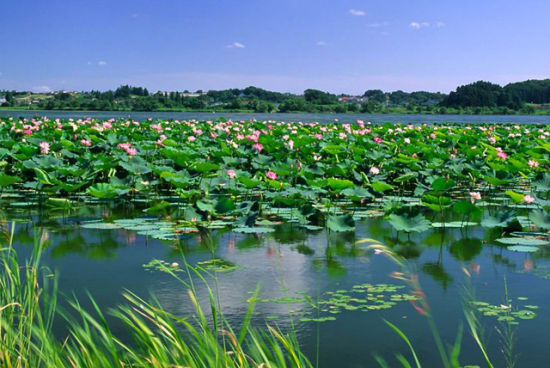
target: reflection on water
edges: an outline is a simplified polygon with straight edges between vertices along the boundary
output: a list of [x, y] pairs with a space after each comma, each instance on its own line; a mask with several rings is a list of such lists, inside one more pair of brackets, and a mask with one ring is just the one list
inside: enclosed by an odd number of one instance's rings
[[[85, 229], [79, 226], [83, 221], [99, 218], [111, 220], [144, 215], [139, 205], [117, 204], [102, 204], [93, 206], [81, 206], [68, 213], [4, 206], [4, 218], [16, 220], [14, 241], [23, 257], [32, 251], [34, 232], [40, 227], [49, 241], [43, 263], [60, 275], [60, 290], [84, 299], [88, 290], [104, 309], [122, 302], [120, 295], [125, 288], [144, 296], [152, 294], [171, 312], [185, 315], [190, 309], [186, 292], [177, 281], [165, 273], [145, 270], [143, 265], [155, 259], [182, 263], [182, 256], [191, 264], [218, 257], [241, 267], [236, 271], [217, 274], [217, 281], [210, 280], [223, 309], [230, 320], [239, 323], [247, 307], [246, 301], [259, 284], [261, 298], [287, 302], [259, 302], [255, 322], [262, 324], [266, 321], [284, 327], [293, 323], [305, 350], [312, 358], [319, 343], [322, 367], [368, 367], [374, 365], [373, 354], [377, 353], [391, 360], [394, 353], [407, 351], [402, 342], [382, 321], [382, 317], [398, 325], [411, 339], [426, 366], [439, 366], [439, 359], [424, 317], [420, 316], [407, 302], [397, 303], [389, 309], [362, 311], [348, 309], [335, 316], [336, 320], [319, 324], [298, 322], [302, 316], [311, 312], [311, 305], [299, 299], [306, 295], [314, 301], [326, 298], [327, 292], [348, 291], [362, 284], [401, 284], [388, 276], [399, 269], [387, 259], [355, 243], [358, 238], [375, 238], [406, 259], [410, 268], [416, 272], [428, 298], [443, 339], [450, 342], [454, 341], [463, 313], [461, 295], [465, 285], [465, 273], [469, 274], [478, 298], [496, 305], [502, 304], [505, 276], [510, 296], [528, 298], [528, 303], [539, 306], [537, 319], [522, 321], [517, 330], [517, 351], [522, 351], [519, 367], [535, 366], [548, 357], [545, 327], [550, 321], [547, 311], [550, 295], [550, 249], [544, 248], [534, 253], [514, 253], [498, 245], [494, 240], [502, 235], [501, 231], [485, 229], [478, 226], [466, 228], [440, 228], [418, 234], [399, 234], [379, 217], [359, 221], [355, 233], [328, 233], [324, 231], [306, 231], [292, 224], [279, 224], [271, 234], [239, 234], [224, 230], [206, 231], [183, 235], [178, 241], [161, 241], [121, 229], [107, 230]], [[469, 338], [464, 340], [462, 362], [481, 365], [482, 357]], [[503, 364], [497, 339], [491, 339], [489, 349], [497, 365]], [[495, 320], [486, 319], [487, 332], [494, 335]], [[206, 295], [199, 295], [202, 302], [206, 302]]]

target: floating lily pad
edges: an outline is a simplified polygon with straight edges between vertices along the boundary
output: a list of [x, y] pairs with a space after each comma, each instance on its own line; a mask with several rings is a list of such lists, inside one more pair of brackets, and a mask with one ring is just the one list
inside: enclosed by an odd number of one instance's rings
[[539, 248], [535, 246], [519, 245], [515, 245], [517, 246], [511, 246], [507, 247], [508, 250], [516, 252], [525, 252], [527, 253], [531, 252], [535, 252], [539, 250]]
[[171, 272], [183, 272], [183, 270], [179, 264], [180, 263], [174, 262], [170, 263], [166, 261], [157, 259], [154, 259], [147, 263], [148, 264], [143, 264], [142, 267], [146, 270], [150, 271]]
[[[521, 306], [511, 305], [492, 305], [485, 302], [475, 301], [470, 303], [477, 309], [477, 311], [487, 317], [495, 317], [500, 322], [504, 322], [511, 325], [517, 325], [518, 323], [517, 319], [523, 320], [527, 320], [535, 318], [537, 314], [533, 311], [539, 307], [532, 305]], [[521, 301], [526, 298], [517, 299]], [[528, 308], [526, 309], [517, 309], [519, 308]]]
[[87, 229], [107, 230], [118, 229], [121, 227], [117, 224], [104, 222], [96, 221], [92, 221], [94, 222], [86, 222], [81, 224], [80, 227]]
[[471, 222], [463, 221], [465, 222], [458, 221], [454, 221], [452, 222], [445, 222], [447, 223], [435, 222], [430, 225], [435, 228], [461, 228], [471, 226], [475, 226], [479, 224], [475, 222]]
[[272, 228], [264, 227], [243, 227], [239, 228], [234, 228], [233, 230], [234, 232], [251, 234], [249, 233], [270, 233], [276, 231]]
[[513, 232], [509, 234], [514, 237], [532, 238], [541, 237], [547, 237], [550, 235], [549, 234], [541, 232]]
[[205, 261], [198, 262], [197, 265], [204, 269], [211, 271], [218, 272], [231, 272], [235, 270], [240, 269], [240, 266], [236, 265], [235, 264], [225, 260], [217, 258], [213, 258], [213, 259]]
[[333, 321], [337, 319], [334, 317], [330, 317], [329, 315], [329, 317], [311, 318], [304, 317], [300, 319], [300, 322], [322, 322]]
[[311, 231], [316, 231], [323, 230], [324, 228], [320, 226], [310, 225], [300, 225], [301, 228]]
[[156, 225], [152, 224], [142, 224], [144, 225], [126, 226], [128, 227], [124, 226], [125, 230], [133, 231], [144, 232], [157, 230], [160, 228]]
[[509, 238], [500, 238], [496, 240], [498, 242], [502, 244], [519, 245], [535, 246], [546, 245], [550, 244], [550, 242], [546, 240], [544, 240], [533, 238], [507, 237]]

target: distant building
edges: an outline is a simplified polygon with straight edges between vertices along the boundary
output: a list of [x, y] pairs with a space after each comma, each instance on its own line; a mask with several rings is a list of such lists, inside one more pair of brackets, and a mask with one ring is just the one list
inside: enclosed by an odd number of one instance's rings
[[200, 92], [190, 93], [182, 92], [184, 93], [180, 93], [181, 97], [188, 98], [195, 98], [200, 97], [207, 94], [205, 93], [207, 92]]
[[0, 97], [0, 105], [1, 105], [7, 102], [6, 98], [4, 97]]
[[367, 100], [367, 99], [361, 96], [342, 96], [337, 99], [341, 102], [350, 103], [361, 103]]

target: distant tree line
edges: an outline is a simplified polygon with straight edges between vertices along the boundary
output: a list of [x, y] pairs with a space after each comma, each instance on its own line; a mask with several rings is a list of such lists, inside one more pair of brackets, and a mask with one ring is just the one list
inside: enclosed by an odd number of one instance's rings
[[545, 104], [550, 103], [550, 78], [543, 80], [528, 80], [523, 82], [511, 83], [502, 87], [496, 84], [484, 81], [480, 81], [470, 84], [458, 87], [456, 91], [452, 92], [441, 102], [441, 106], [459, 108], [469, 107], [504, 108], [512, 110], [524, 110], [524, 112], [531, 112], [535, 109], [537, 104]]
[[503, 87], [489, 82], [481, 81], [459, 87], [448, 95], [437, 92], [416, 91], [411, 93], [402, 91], [387, 92], [377, 89], [366, 90], [362, 95], [337, 95], [315, 89], [306, 89], [302, 95], [270, 91], [252, 86], [242, 89], [233, 89], [189, 92], [189, 90], [151, 93], [145, 88], [126, 85], [107, 91], [37, 93], [10, 91], [0, 91], [0, 98], [4, 107], [56, 110], [97, 110], [101, 111], [114, 110], [155, 111], [233, 111], [278, 112], [399, 113], [445, 114], [450, 113], [490, 114], [533, 113], [538, 109], [548, 108], [550, 101], [550, 79], [544, 80], [531, 80], [509, 84]]

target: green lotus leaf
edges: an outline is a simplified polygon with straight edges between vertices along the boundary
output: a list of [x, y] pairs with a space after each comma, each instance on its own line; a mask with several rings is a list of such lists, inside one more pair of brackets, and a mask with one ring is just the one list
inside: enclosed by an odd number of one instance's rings
[[371, 183], [371, 188], [372, 186], [373, 190], [379, 193], [383, 193], [394, 188], [393, 186], [382, 181], [379, 181]]
[[547, 212], [543, 210], [536, 210], [538, 211], [534, 211], [529, 214], [529, 220], [533, 222], [534, 225], [541, 229], [550, 230], [550, 213]]
[[426, 219], [423, 215], [419, 213], [416, 216], [391, 214], [388, 218], [389, 222], [397, 231], [414, 232], [421, 232], [425, 231], [429, 229], [431, 225], [430, 221]]
[[1, 174], [0, 177], [0, 187], [7, 187], [12, 185], [21, 181], [21, 178], [17, 176], [12, 176], [4, 174]]
[[330, 231], [339, 232], [347, 232], [355, 230], [355, 222], [351, 214], [344, 215], [328, 215], [326, 226]]

